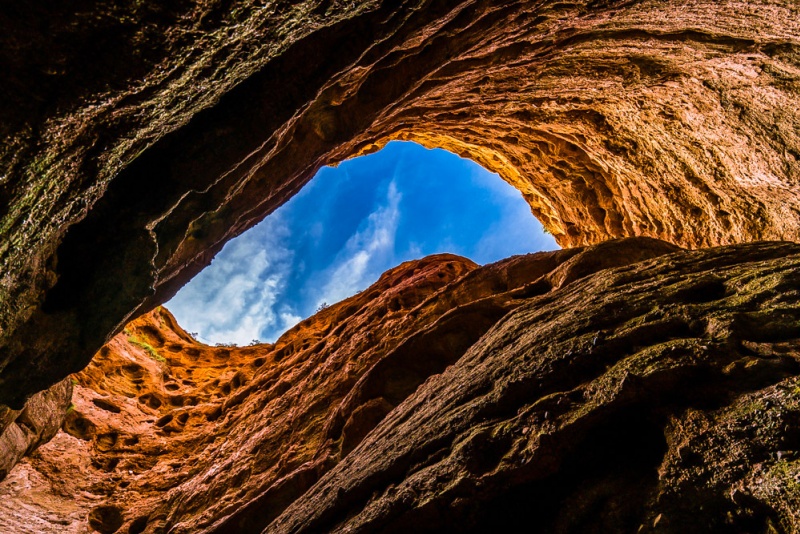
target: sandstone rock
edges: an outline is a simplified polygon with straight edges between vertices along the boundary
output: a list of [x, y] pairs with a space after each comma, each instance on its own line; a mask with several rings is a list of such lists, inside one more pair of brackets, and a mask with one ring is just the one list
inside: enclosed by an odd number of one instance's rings
[[4, 471], [49, 436], [65, 412], [68, 373], [80, 372], [75, 404], [56, 438], [20, 462], [0, 485], [0, 528], [12, 532], [62, 532], [67, 528], [130, 532], [349, 531], [512, 528], [522, 513], [538, 516], [535, 527], [555, 531], [797, 531], [797, 245], [770, 243], [682, 253], [666, 243], [630, 241], [511, 260], [481, 269], [461, 258], [435, 258], [392, 270], [371, 290], [306, 321], [274, 346], [214, 349], [197, 345], [158, 306], [211, 260], [226, 240], [252, 226], [300, 189], [320, 166], [377, 149], [390, 139], [410, 139], [471, 157], [516, 187], [561, 245], [574, 247], [626, 236], [648, 236], [691, 248], [773, 239], [800, 240], [800, 148], [798, 102], [800, 14], [793, 0], [679, 0], [546, 2], [441, 1], [149, 2], [56, 3], [34, 0], [0, 10], [0, 92], [0, 437]]
[[[271, 346], [209, 347], [195, 343], [163, 308], [135, 321], [109, 343], [77, 378], [74, 411], [57, 437], [19, 465], [0, 489], [0, 527], [16, 532], [59, 532], [66, 527], [126, 532], [200, 532], [457, 531], [513, 530], [519, 520], [547, 532], [657, 531], [752, 531], [770, 525], [788, 532], [797, 527], [793, 477], [800, 475], [795, 463], [800, 362], [799, 245], [767, 243], [690, 252], [647, 238], [634, 238], [589, 247], [515, 257], [482, 267], [450, 254], [406, 263], [384, 274], [373, 287], [302, 322]], [[80, 466], [80, 475], [64, 476], [73, 466]], [[14, 492], [14, 481], [32, 488]]]
[[4, 479], [13, 466], [25, 455], [33, 452], [41, 445], [48, 442], [56, 433], [64, 421], [71, 404], [72, 390], [72, 380], [67, 378], [54, 386], [31, 397], [26, 403], [24, 408], [18, 412], [7, 409], [0, 411], [0, 419], [3, 423], [0, 427], [4, 429], [0, 436], [0, 482]]
[[[325, 436], [320, 422], [365, 370], [407, 335], [408, 325], [429, 323], [447, 310], [421, 311], [413, 321], [406, 315], [443, 287], [478, 266], [458, 256], [442, 255], [402, 265], [384, 274], [373, 287], [300, 323], [276, 343], [249, 347], [210, 347], [197, 343], [177, 325], [167, 310], [159, 309], [134, 322], [98, 352], [89, 367], [76, 376], [75, 408], [64, 423], [64, 430], [35, 457], [24, 461], [16, 476], [37, 491], [15, 492], [11, 484], [0, 485], [0, 528], [16, 532], [61, 532], [64, 528], [105, 530], [162, 531], [168, 528], [191, 532], [224, 518], [264, 491], [284, 493], [287, 505], [320, 476], [300, 466], [311, 462]], [[82, 466], [78, 475], [65, 478], [72, 465]], [[12, 513], [19, 508], [29, 510], [27, 517]], [[302, 400], [306, 394], [318, 400]], [[293, 434], [303, 442], [292, 441]]]
[[48, 1], [21, 2], [0, 14], [0, 62], [6, 74], [0, 111], [0, 324], [0, 402], [19, 409], [28, 396], [85, 367], [93, 353], [132, 318], [154, 308], [208, 263], [225, 241], [260, 220], [298, 190], [321, 165], [376, 149], [390, 139], [408, 139], [453, 150], [494, 170], [523, 193], [533, 211], [564, 246], [595, 243], [614, 237], [645, 235], [692, 247], [770, 239], [800, 239], [800, 139], [798, 135], [798, 12], [794, 0], [592, 2], [388, 1], [256, 3], [251, 1], [130, 3], [117, 0], [65, 9]]
[[[275, 344], [243, 348], [203, 346], [186, 334], [167, 311], [160, 309], [131, 324], [95, 356], [91, 365], [76, 377], [75, 407], [64, 422], [64, 432], [25, 466], [20, 477], [57, 480], [55, 495], [96, 495], [69, 507], [70, 514], [48, 520], [38, 499], [28, 504], [38, 510], [34, 531], [58, 530], [60, 522], [86, 526], [87, 515], [97, 531], [105, 525], [116, 525], [117, 510], [125, 522], [140, 520], [152, 530], [173, 528], [176, 532], [260, 530], [362, 440], [380, 420], [430, 376], [450, 366], [501, 317], [519, 304], [520, 292], [549, 292], [552, 272], [575, 271], [575, 266], [598, 265], [610, 258], [616, 263], [674, 252], [677, 247], [646, 238], [610, 242], [587, 250], [575, 249], [515, 257], [483, 267], [454, 255], [439, 255], [407, 263], [385, 273], [376, 284], [352, 298], [328, 308], [296, 326]], [[83, 465], [81, 475], [65, 481], [59, 474], [68, 471], [67, 464]], [[15, 518], [14, 530], [24, 529]]]
[[800, 246], [774, 243], [685, 252], [595, 274], [559, 290], [526, 300], [478, 341], [456, 363], [424, 384], [392, 412], [347, 456], [267, 528], [264, 532], [505, 532], [522, 530], [534, 532], [792, 532], [798, 531], [798, 417], [800, 413], [800, 294]]

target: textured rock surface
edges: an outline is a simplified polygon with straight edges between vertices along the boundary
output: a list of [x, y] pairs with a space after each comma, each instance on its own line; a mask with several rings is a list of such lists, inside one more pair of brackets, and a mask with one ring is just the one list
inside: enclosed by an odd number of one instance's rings
[[0, 434], [0, 482], [4, 479], [13, 466], [25, 455], [33, 452], [41, 445], [48, 442], [56, 433], [62, 425], [71, 406], [72, 389], [72, 381], [68, 378], [46, 390], [36, 394], [29, 399], [21, 411], [16, 411], [0, 406], [0, 428], [4, 429]]
[[304, 321], [274, 344], [240, 348], [202, 346], [187, 336], [161, 308], [135, 321], [103, 348], [77, 379], [75, 407], [58, 436], [14, 469], [0, 488], [0, 532], [83, 532], [89, 525], [101, 532], [306, 532], [513, 531], [521, 519], [530, 530], [546, 532], [637, 532], [743, 532], [797, 532], [800, 464], [800, 245], [768, 243], [686, 252], [666, 243], [643, 238], [608, 242], [594, 247], [515, 257], [482, 268], [453, 255], [434, 256], [394, 268], [367, 290]]
[[360, 445], [272, 523], [267, 532], [501, 532], [517, 530], [556, 532], [798, 532], [800, 492], [800, 379], [800, 245], [761, 244], [676, 254], [591, 276], [557, 291], [527, 300], [498, 323], [454, 365], [427, 382], [388, 415]]
[[271, 2], [188, 0], [55, 4], [37, 0], [10, 5], [0, 13], [0, 64], [3, 69], [0, 164], [0, 402], [19, 409], [26, 397], [85, 367], [91, 355], [130, 319], [162, 302], [211, 259], [225, 240], [251, 226], [299, 189], [320, 165], [377, 148], [390, 138], [411, 139], [460, 152], [496, 171], [522, 191], [534, 211], [564, 246], [591, 243], [611, 237], [650, 235], [689, 247], [766, 239], [798, 239], [800, 155], [798, 101], [800, 13], [794, 0], [723, 1], [697, 0], [542, 2], [447, 1]]
[[[0, 472], [50, 437], [68, 408], [70, 372], [77, 372], [116, 333], [80, 377], [74, 408], [57, 437], [17, 465], [0, 485], [0, 529], [12, 532], [101, 532], [376, 531], [511, 528], [521, 515], [537, 514], [536, 528], [553, 531], [798, 531], [798, 246], [766, 244], [658, 256], [676, 249], [654, 241], [625, 242], [508, 261], [481, 269], [460, 258], [435, 258], [393, 269], [373, 288], [304, 322], [274, 346], [215, 349], [199, 346], [158, 310], [121, 331], [128, 320], [154, 309], [208, 262], [226, 240], [256, 223], [301, 188], [319, 166], [376, 149], [390, 139], [410, 139], [470, 156], [515, 186], [562, 245], [577, 246], [624, 236], [653, 236], [689, 248], [766, 239], [800, 240], [800, 21], [795, 0], [673, 0], [552, 2], [459, 0], [254, 2], [247, 0], [118, 1], [57, 3], [33, 0], [0, 9], [0, 135]], [[599, 269], [660, 257], [609, 272]]]
[[[386, 273], [374, 286], [298, 325], [275, 344], [244, 348], [202, 346], [185, 334], [166, 311], [158, 310], [131, 324], [95, 356], [91, 365], [76, 377], [75, 409], [69, 414], [62, 433], [37, 456], [13, 473], [14, 481], [5, 485], [8, 503], [0, 517], [7, 515], [5, 529], [58, 532], [66, 522], [74, 529], [85, 527], [89, 510], [116, 510], [125, 521], [145, 520], [151, 529], [175, 528], [178, 533], [210, 528], [223, 531], [260, 530], [355, 446], [393, 408], [429, 377], [452, 363], [505, 313], [520, 303], [507, 291], [542, 292], [601, 268], [678, 250], [663, 242], [641, 238], [625, 246], [613, 242], [587, 254], [575, 249], [513, 258], [482, 268], [458, 256], [442, 255], [404, 264]], [[32, 485], [42, 491], [25, 491], [28, 501], [14, 491]], [[78, 468], [73, 477], [62, 475]]]

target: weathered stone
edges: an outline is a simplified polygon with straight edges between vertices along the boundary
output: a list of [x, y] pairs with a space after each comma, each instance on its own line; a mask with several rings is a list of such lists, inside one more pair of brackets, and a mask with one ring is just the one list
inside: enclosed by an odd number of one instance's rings
[[0, 428], [4, 429], [0, 435], [0, 482], [4, 479], [13, 466], [24, 456], [33, 452], [41, 445], [48, 442], [56, 433], [64, 421], [71, 403], [73, 385], [71, 379], [67, 378], [47, 390], [38, 393], [28, 399], [23, 410], [17, 412], [6, 408], [4, 412], [0, 412], [0, 419], [4, 421]]
[[279, 517], [264, 532], [506, 532], [511, 531], [556, 532], [796, 532], [800, 527], [798, 511], [800, 388], [800, 245], [774, 243], [731, 247], [674, 254], [622, 268], [602, 271], [554, 292], [529, 299], [504, 318], [451, 367], [428, 381], [390, 413], [357, 447]]
[[121, 331], [130, 320], [156, 308], [205, 265], [227, 240], [255, 224], [301, 188], [320, 166], [372, 151], [391, 139], [411, 139], [473, 158], [522, 191], [533, 212], [565, 247], [629, 236], [650, 236], [690, 248], [773, 239], [800, 240], [799, 13], [794, 0], [506, 2], [483, 0], [270, 2], [198, 0], [59, 4], [34, 0], [0, 10], [0, 135], [0, 461], [3, 472], [50, 435], [63, 416], [68, 374], [85, 368], [93, 353], [109, 342], [82, 375], [75, 406], [55, 439], [18, 465], [0, 486], [0, 528], [13, 532], [63, 532], [65, 525], [110, 532], [375, 531], [511, 528], [523, 513], [528, 526], [554, 531], [797, 531], [798, 246], [772, 243], [684, 253], [654, 241], [629, 241], [521, 258], [478, 269], [462, 258], [434, 259], [390, 271], [376, 287], [306, 321], [276, 346], [217, 350], [197, 345], [159, 310]]
[[[783, 532], [797, 528], [794, 485], [800, 399], [800, 279], [800, 244], [763, 243], [689, 252], [646, 237], [607, 242], [596, 246], [520, 256], [482, 267], [456, 256], [440, 255], [404, 264], [388, 272], [371, 288], [302, 322], [273, 345], [209, 347], [195, 343], [163, 308], [129, 324], [77, 377], [75, 408], [62, 433], [11, 474], [33, 489], [15, 493], [9, 481], [0, 486], [0, 527], [16, 532], [53, 532], [94, 522], [137, 532], [208, 533], [308, 531], [511, 531], [521, 522], [545, 532], [636, 532], [639, 528], [661, 532], [750, 531], [771, 525]], [[80, 465], [80, 476], [61, 476]]]
[[[132, 323], [97, 354], [89, 367], [78, 375], [74, 407], [64, 423], [64, 432], [25, 466], [20, 478], [57, 480], [57, 494], [71, 495], [70, 513], [49, 521], [37, 497], [27, 505], [39, 510], [34, 531], [45, 531], [50, 521], [82, 524], [90, 510], [98, 506], [119, 508], [126, 521], [145, 517], [148, 527], [190, 532], [208, 529], [221, 531], [260, 530], [362, 440], [379, 421], [430, 376], [452, 364], [500, 318], [522, 302], [520, 294], [549, 291], [551, 274], [587, 266], [653, 257], [678, 250], [675, 246], [644, 237], [601, 244], [588, 250], [574, 249], [514, 257], [483, 268], [454, 255], [439, 255], [404, 264], [384, 274], [376, 284], [356, 296], [328, 308], [289, 331], [275, 344], [243, 348], [202, 346], [186, 335], [166, 310], [158, 310]], [[68, 465], [83, 465], [81, 476], [60, 480]], [[73, 495], [113, 495], [100, 505], [96, 499], [76, 500]], [[22, 529], [16, 518], [6, 528]]]

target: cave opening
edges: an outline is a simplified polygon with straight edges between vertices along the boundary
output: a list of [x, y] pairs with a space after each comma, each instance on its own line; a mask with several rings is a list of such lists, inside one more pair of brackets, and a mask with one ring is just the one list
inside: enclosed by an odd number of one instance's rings
[[226, 245], [209, 266], [186, 285], [165, 305], [187, 331], [206, 344], [239, 345], [273, 342], [301, 320], [368, 287], [384, 272], [408, 260], [440, 253], [451, 253], [466, 257], [482, 265], [514, 255], [558, 248], [553, 236], [545, 232], [518, 190], [476, 163], [442, 149], [428, 149], [411, 141], [393, 141], [377, 152], [347, 160], [337, 166], [325, 167], [296, 195], [260, 223]]
[[[214, 305], [234, 293], [247, 313], [243, 324], [260, 327], [257, 334], [242, 329], [243, 337], [210, 339], [184, 331], [197, 329], [181, 314], [179, 294], [163, 308], [159, 307], [127, 323], [72, 380], [73, 394], [63, 427], [37, 458], [17, 469], [17, 477], [50, 470], [74, 456], [87, 464], [85, 471], [64, 481], [64, 494], [80, 494], [84, 486], [115, 494], [114, 505], [100, 505], [82, 496], [76, 502], [96, 530], [139, 532], [162, 526], [167, 520], [149, 511], [155, 500], [142, 505], [120, 496], [138, 491], [152, 473], [160, 473], [154, 496], [161, 503], [167, 490], [178, 491], [202, 471], [205, 452], [222, 448], [242, 451], [257, 466], [295, 465], [294, 454], [303, 459], [316, 448], [318, 430], [333, 447], [326, 465], [290, 473], [288, 485], [276, 484], [260, 496], [242, 495], [240, 501], [249, 503], [214, 528], [221, 532], [260, 531], [323, 475], [333, 460], [346, 457], [390, 411], [429, 379], [452, 365], [515, 304], [516, 291], [572, 254], [562, 249], [536, 258], [513, 255], [558, 248], [553, 237], [545, 233], [520, 192], [476, 163], [441, 149], [429, 149], [412, 142], [391, 142], [381, 151], [325, 168], [294, 197], [253, 229], [232, 240], [206, 270], [184, 288], [189, 291], [206, 276], [223, 281], [214, 295], [184, 303], [188, 310], [210, 311], [208, 325], [218, 320]], [[234, 347], [209, 345], [249, 345], [252, 337], [268, 341], [255, 317], [268, 318], [263, 299], [278, 302], [269, 292], [299, 280], [331, 291], [308, 294], [296, 319], [322, 311], [294, 328], [286, 321], [274, 330], [291, 330], [276, 343]], [[306, 445], [301, 452], [245, 441], [251, 433], [235, 426], [244, 412], [266, 418], [259, 424], [272, 439], [291, 444], [283, 435], [283, 418], [295, 418]], [[291, 410], [304, 393], [327, 390], [339, 392], [337, 399]], [[230, 471], [238, 488], [250, 476], [273, 476], [248, 468]], [[438, 289], [463, 283], [450, 297], [437, 299]], [[276, 280], [272, 265], [285, 268], [283, 280]], [[386, 282], [386, 270], [396, 272], [395, 282]], [[297, 230], [305, 242], [289, 243]], [[358, 274], [347, 286], [339, 277]], [[495, 302], [494, 292], [505, 295]], [[242, 314], [228, 319], [241, 322]], [[256, 288], [252, 297], [244, 290]]]
[[[34, 2], [0, 9], [0, 61], [5, 67], [0, 184], [0, 532], [203, 533], [361, 531], [431, 531], [438, 516], [440, 531], [791, 532], [800, 530], [800, 245], [776, 240], [800, 241], [800, 30], [797, 0], [654, 2], [330, 2]], [[518, 188], [528, 204], [496, 234], [517, 246], [524, 221], [538, 217], [566, 248], [482, 265], [446, 253], [402, 263], [361, 292], [334, 304], [401, 260], [444, 250], [397, 246], [397, 235], [378, 225], [412, 196], [379, 172], [371, 203], [328, 198], [352, 227], [332, 240], [333, 224], [319, 223], [319, 240], [340, 262], [315, 269], [299, 251], [286, 252], [275, 216], [264, 223], [274, 242], [260, 263], [241, 246], [220, 276], [237, 306], [209, 296], [185, 307], [210, 313], [221, 337], [180, 320], [210, 343], [269, 341], [298, 318], [322, 309], [272, 343], [222, 348], [196, 342], [161, 305], [171, 298], [241, 234], [294, 197], [299, 203], [314, 190], [313, 173], [322, 166], [374, 150], [391, 139], [415, 140], [468, 155]], [[424, 191], [420, 233], [443, 228], [440, 194]], [[303, 306], [281, 308], [276, 288], [303, 288], [293, 277], [304, 272], [311, 285]], [[483, 258], [452, 240], [446, 250], [486, 264], [519, 250]], [[328, 281], [353, 272], [363, 275], [337, 293]], [[473, 213], [470, 193], [452, 201], [461, 215]], [[285, 265], [290, 275], [271, 278], [267, 266]], [[396, 245], [391, 254], [368, 246], [372, 241]], [[317, 224], [302, 218], [300, 227], [312, 234]], [[226, 328], [215, 313], [246, 329]]]

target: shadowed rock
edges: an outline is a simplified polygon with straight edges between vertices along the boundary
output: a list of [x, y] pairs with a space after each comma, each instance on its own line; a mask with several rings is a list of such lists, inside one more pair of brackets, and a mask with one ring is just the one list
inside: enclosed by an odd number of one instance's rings
[[774, 243], [677, 253], [622, 268], [602, 271], [559, 290], [522, 302], [443, 373], [428, 380], [392, 412], [347, 456], [267, 528], [264, 532], [477, 532], [526, 530], [537, 532], [794, 532], [798, 527], [796, 502], [800, 465], [797, 461], [800, 370], [800, 246]]
[[[553, 532], [797, 532], [798, 252], [794, 244], [763, 243], [689, 252], [678, 250], [770, 239], [800, 240], [800, 117], [797, 110], [800, 20], [794, 0], [509, 2], [475, 1], [142, 2], [60, 3], [31, 0], [0, 11], [0, 135], [0, 473], [53, 434], [69, 404], [67, 374], [80, 371], [75, 404], [55, 439], [18, 464], [0, 486], [0, 530], [61, 533], [66, 525], [112, 532], [484, 531], [525, 525]], [[438, 257], [400, 266], [367, 291], [305, 321], [274, 346], [218, 350], [196, 344], [158, 307], [207, 264], [224, 243], [261, 220], [298, 191], [321, 166], [375, 150], [391, 139], [409, 139], [469, 156], [516, 187], [561, 246], [580, 247], [630, 235], [655, 237], [514, 259], [481, 268], [459, 257]]]

